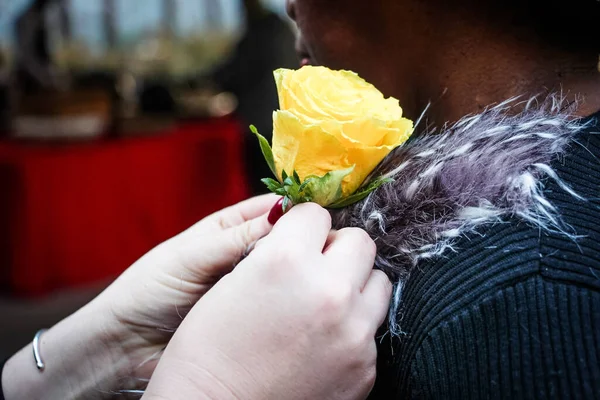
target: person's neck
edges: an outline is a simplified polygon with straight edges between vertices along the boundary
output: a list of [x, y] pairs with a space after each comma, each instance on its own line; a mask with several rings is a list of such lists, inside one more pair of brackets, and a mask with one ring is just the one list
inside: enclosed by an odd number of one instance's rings
[[567, 101], [578, 101], [577, 116], [586, 116], [600, 110], [600, 77], [597, 54], [577, 55], [563, 51], [544, 49], [543, 43], [534, 44], [530, 37], [502, 37], [491, 32], [486, 35], [480, 28], [474, 26], [450, 35], [443, 29], [445, 33], [432, 39], [436, 46], [429, 46], [427, 51], [421, 54], [422, 65], [415, 68], [415, 74], [402, 82], [401, 89], [395, 90], [398, 94], [410, 92], [414, 95], [406, 100], [408, 116], [416, 119], [430, 101], [431, 107], [427, 115], [429, 121], [437, 125], [455, 121], [468, 114], [477, 113], [487, 107], [517, 96], [525, 100], [537, 95], [541, 100], [546, 95], [556, 93], [563, 95]]

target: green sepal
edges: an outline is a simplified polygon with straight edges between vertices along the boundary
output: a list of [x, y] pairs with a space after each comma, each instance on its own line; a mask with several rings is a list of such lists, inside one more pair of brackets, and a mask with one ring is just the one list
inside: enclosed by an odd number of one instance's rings
[[270, 178], [262, 179], [262, 181], [270, 191], [280, 196], [284, 197], [284, 210], [289, 210], [293, 205], [312, 201], [310, 193], [307, 189], [307, 185], [311, 182], [308, 180], [302, 183], [299, 176], [295, 170], [292, 176], [289, 176], [286, 171], [282, 171], [282, 182]]
[[284, 183], [283, 181], [284, 186], [290, 186], [290, 187], [294, 185], [295, 183], [292, 177], [287, 177], [286, 179], [285, 177]]
[[286, 213], [290, 209], [293, 204], [288, 196], [284, 197], [282, 207], [284, 213]]
[[265, 178], [261, 180], [266, 186], [267, 186], [268, 190], [275, 193], [280, 190], [283, 189], [280, 182], [276, 181], [275, 179], [269, 178]]
[[293, 177], [295, 182], [299, 185], [303, 184], [302, 183], [300, 178], [297, 172], [297, 171], [294, 170], [293, 173]]
[[327, 207], [341, 199], [343, 194], [342, 189], [342, 182], [344, 178], [353, 172], [355, 167], [353, 165], [351, 168], [329, 172], [322, 177], [312, 176], [307, 177], [308, 183], [305, 190], [309, 192], [311, 197], [311, 201], [316, 203], [324, 207]]
[[393, 179], [380, 177], [370, 182], [366, 187], [360, 188], [357, 192], [350, 196], [343, 198], [342, 185], [343, 179], [354, 171], [354, 166], [348, 169], [329, 172], [322, 177], [312, 176], [307, 177], [301, 184], [300, 179], [296, 171], [290, 176], [284, 171], [282, 171], [283, 183], [271, 178], [262, 179], [262, 181], [270, 191], [280, 196], [284, 197], [284, 209], [286, 212], [294, 205], [309, 202], [314, 202], [330, 209], [338, 209], [346, 207], [361, 201], [374, 191], [383, 185], [392, 182]]
[[383, 185], [389, 183], [393, 181], [393, 179], [380, 177], [374, 180], [370, 183], [364, 188], [359, 190], [351, 196], [347, 197], [327, 206], [329, 208], [334, 209], [338, 209], [346, 207], [356, 203], [366, 198], [370, 194]]
[[267, 139], [259, 133], [257, 129], [254, 125], [250, 125], [250, 129], [253, 134], [258, 138], [262, 153], [271, 171], [275, 177], [279, 178], [276, 170], [275, 165], [272, 149]]
[[307, 186], [311, 183], [313, 178], [307, 178], [299, 187], [299, 192], [304, 192]]

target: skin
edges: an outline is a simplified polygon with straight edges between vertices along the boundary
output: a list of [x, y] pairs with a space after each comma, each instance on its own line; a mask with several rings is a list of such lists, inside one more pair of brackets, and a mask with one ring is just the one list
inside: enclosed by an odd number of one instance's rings
[[455, 4], [451, 7], [435, 0], [385, 0], [377, 2], [360, 0], [287, 0], [288, 13], [296, 22], [300, 32], [297, 49], [304, 64], [324, 65], [331, 68], [353, 70], [382, 90], [384, 94], [398, 98], [408, 117], [414, 120], [420, 116], [429, 102], [433, 103], [427, 117], [436, 125], [457, 120], [467, 114], [477, 112], [488, 106], [519, 95], [527, 97], [561, 91], [569, 100], [583, 99], [576, 114], [584, 117], [600, 109], [600, 75], [597, 70], [598, 54], [594, 49], [573, 51], [557, 46], [550, 46], [530, 25], [509, 23], [510, 14], [500, 18], [497, 13], [476, 11], [472, 6]]
[[346, 229], [331, 233], [331, 218], [328, 212], [315, 204], [300, 204], [284, 215], [267, 238], [258, 243], [255, 250], [230, 274], [221, 281], [202, 299], [185, 320], [164, 354], [144, 396], [144, 400], [209, 399], [234, 399], [287, 400], [320, 399], [338, 400], [366, 398], [375, 383], [377, 353], [375, 336], [387, 313], [391, 292], [391, 284], [383, 272], [372, 269], [376, 252], [376, 245], [363, 230]]
[[[331, 217], [327, 211], [315, 204], [298, 205], [273, 226], [268, 220], [268, 212], [279, 199], [275, 196], [263, 196], [249, 200], [208, 217], [181, 234], [157, 247], [139, 260], [93, 301], [42, 335], [40, 347], [46, 367], [42, 374], [36, 369], [30, 344], [7, 361], [2, 372], [2, 385], [6, 400], [126, 398], [127, 391], [145, 388], [151, 376], [152, 380], [144, 399], [303, 399], [307, 398], [356, 399], [366, 397], [374, 384], [377, 353], [375, 335], [387, 312], [391, 293], [391, 283], [382, 271], [372, 271], [376, 250], [375, 244], [364, 231], [355, 228], [331, 232]], [[255, 249], [240, 264], [250, 247]]]

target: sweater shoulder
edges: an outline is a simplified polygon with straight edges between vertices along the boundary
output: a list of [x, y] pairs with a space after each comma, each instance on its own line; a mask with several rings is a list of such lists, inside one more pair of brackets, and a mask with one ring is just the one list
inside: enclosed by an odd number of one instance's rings
[[[410, 274], [403, 296], [403, 302], [418, 310], [427, 309], [426, 304], [435, 304], [435, 314], [440, 318], [458, 308], [478, 299], [483, 298], [505, 287], [509, 287], [534, 275], [570, 284], [586, 286], [594, 290], [600, 290], [600, 136], [594, 133], [597, 129], [593, 128], [579, 136], [567, 153], [554, 162], [553, 166], [559, 178], [580, 197], [575, 197], [553, 180], [546, 180], [544, 190], [547, 200], [557, 209], [563, 231], [543, 231], [515, 217], [491, 226], [483, 226], [478, 232], [461, 238], [453, 246], [454, 250], [435, 260], [422, 264]], [[444, 293], [444, 297], [438, 299], [439, 293]]]
[[[373, 398], [396, 398], [388, 394], [400, 393], [409, 397], [418, 393], [426, 397], [432, 395], [446, 383], [444, 390], [485, 388], [482, 383], [493, 385], [504, 374], [503, 380], [510, 380], [514, 373], [531, 374], [531, 368], [503, 368], [513, 362], [537, 363], [540, 380], [551, 385], [537, 388], [527, 383], [510, 385], [526, 390], [536, 389], [536, 397], [573, 389], [569, 376], [557, 375], [553, 368], [579, 368], [577, 360], [553, 359], [544, 360], [529, 347], [511, 355], [509, 349], [521, 343], [519, 338], [530, 335], [526, 347], [535, 344], [550, 357], [558, 357], [553, 345], [569, 357], [576, 356], [581, 349], [571, 349], [573, 341], [595, 343], [598, 337], [596, 326], [600, 321], [600, 309], [596, 306], [600, 297], [600, 150], [598, 129], [594, 127], [577, 137], [567, 153], [555, 161], [552, 166], [559, 178], [583, 199], [579, 199], [568, 193], [556, 181], [546, 180], [544, 194], [560, 215], [565, 232], [545, 232], [517, 218], [481, 228], [478, 233], [463, 237], [454, 244], [454, 250], [435, 260], [421, 264], [411, 272], [403, 290], [400, 324], [406, 335], [392, 342], [386, 341], [380, 347], [380, 377]], [[494, 375], [487, 381], [471, 385], [469, 379], [477, 379], [478, 369], [491, 366], [489, 372]], [[598, 365], [583, 364], [590, 372], [600, 376]], [[511, 389], [488, 386], [488, 394]], [[579, 332], [581, 337], [567, 337], [569, 332]], [[441, 371], [460, 367], [459, 371]]]

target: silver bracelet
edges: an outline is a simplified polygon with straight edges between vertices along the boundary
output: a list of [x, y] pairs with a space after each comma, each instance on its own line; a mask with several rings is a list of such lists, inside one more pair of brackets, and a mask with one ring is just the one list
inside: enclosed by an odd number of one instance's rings
[[40, 339], [42, 334], [48, 330], [46, 329], [40, 329], [35, 335], [32, 343], [33, 349], [34, 360], [35, 360], [37, 368], [39, 371], [43, 371], [45, 367], [45, 363], [43, 361], [41, 357], [40, 348]]

